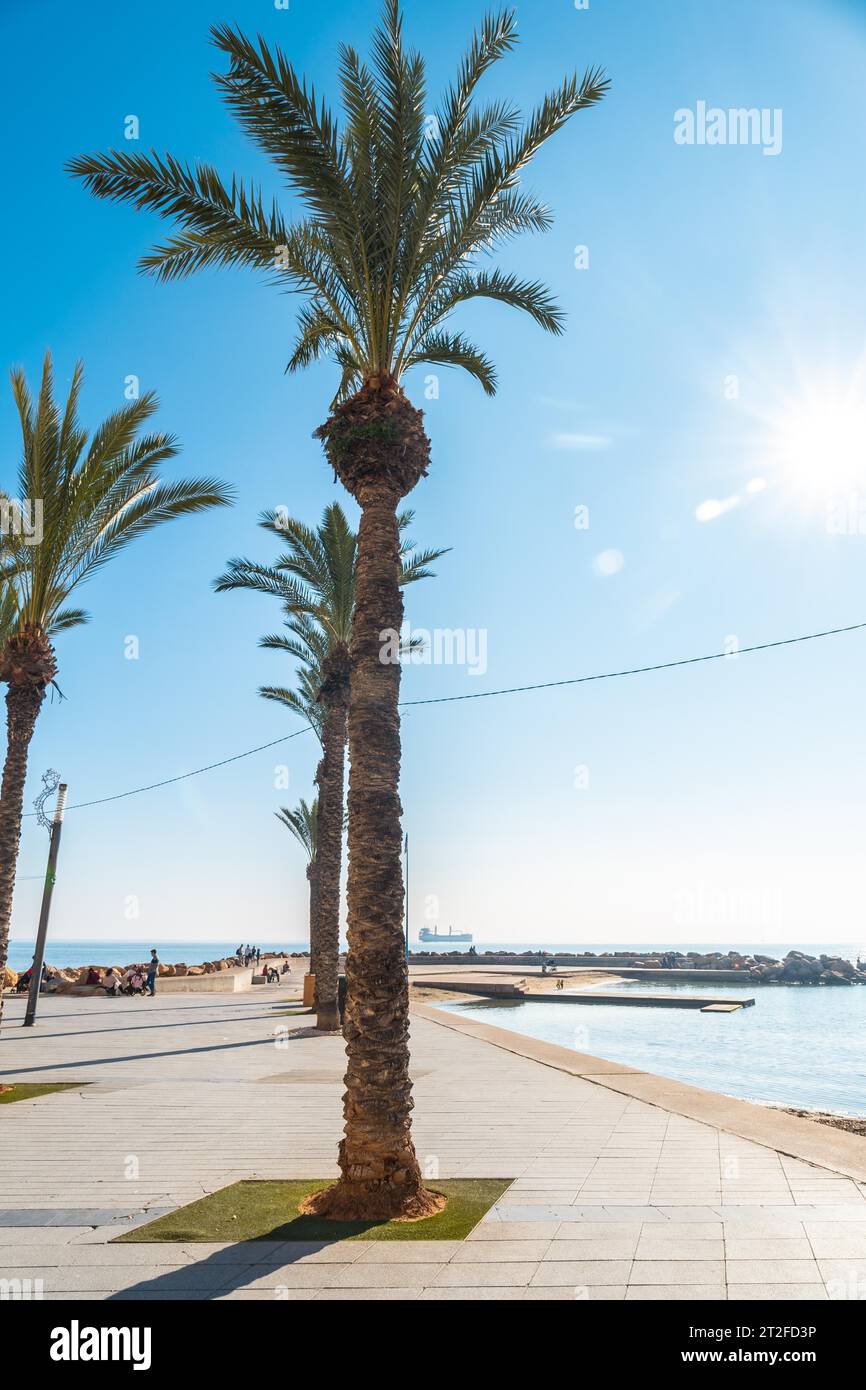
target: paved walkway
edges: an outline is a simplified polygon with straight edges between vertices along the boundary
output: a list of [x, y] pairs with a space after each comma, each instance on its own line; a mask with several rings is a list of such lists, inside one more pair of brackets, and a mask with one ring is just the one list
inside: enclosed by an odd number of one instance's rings
[[249, 995], [159, 996], [154, 1000], [42, 999], [38, 1027], [22, 1030], [23, 1003], [7, 1001], [0, 1047], [0, 1075], [5, 1079], [87, 1081], [88, 1087], [0, 1108], [0, 1280], [40, 1280], [42, 1297], [157, 1299], [712, 1299], [866, 1297], [866, 1186], [829, 1166], [819, 1166], [612, 1088], [601, 1075], [593, 1082], [433, 1021], [428, 1010], [413, 1020], [416, 1146], [427, 1173], [438, 1176], [506, 1176], [515, 1181], [484, 1221], [464, 1242], [257, 1242], [240, 1245], [110, 1245], [120, 1230], [241, 1178], [326, 1177], [335, 1173], [335, 1149], [341, 1126], [342, 1041], [309, 1035], [309, 1017], [280, 1013], [287, 989], [261, 986]]

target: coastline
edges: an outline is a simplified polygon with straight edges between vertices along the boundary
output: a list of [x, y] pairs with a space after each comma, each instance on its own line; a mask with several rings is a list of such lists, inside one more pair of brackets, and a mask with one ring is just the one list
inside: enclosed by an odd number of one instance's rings
[[420, 1003], [412, 1004], [411, 1014], [486, 1042], [514, 1054], [567, 1073], [591, 1083], [700, 1122], [819, 1167], [833, 1169], [860, 1184], [866, 1184], [866, 1149], [861, 1134], [800, 1114], [797, 1110], [740, 1099], [546, 1042]]

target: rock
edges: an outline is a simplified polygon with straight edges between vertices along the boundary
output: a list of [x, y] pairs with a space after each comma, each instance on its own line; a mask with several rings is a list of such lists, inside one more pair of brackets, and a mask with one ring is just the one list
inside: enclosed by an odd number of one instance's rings
[[0, 989], [7, 988], [13, 988], [18, 984], [19, 974], [6, 965], [0, 975]]
[[190, 973], [189, 969], [185, 963], [177, 963], [174, 968], [174, 972], [176, 976], [185, 976]]
[[206, 973], [205, 968], [201, 966], [192, 966], [187, 969], [185, 973], [190, 976], [201, 976]]
[[850, 978], [838, 971], [832, 970], [824, 970], [820, 976], [821, 982], [826, 985], [840, 985], [851, 986], [852, 982]]

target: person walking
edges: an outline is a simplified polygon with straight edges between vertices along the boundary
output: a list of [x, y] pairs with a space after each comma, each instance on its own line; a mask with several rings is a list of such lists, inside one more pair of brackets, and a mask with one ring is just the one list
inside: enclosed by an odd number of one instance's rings
[[154, 997], [156, 992], [156, 984], [160, 962], [156, 949], [151, 949], [151, 958], [148, 965], [146, 985], [150, 997]]

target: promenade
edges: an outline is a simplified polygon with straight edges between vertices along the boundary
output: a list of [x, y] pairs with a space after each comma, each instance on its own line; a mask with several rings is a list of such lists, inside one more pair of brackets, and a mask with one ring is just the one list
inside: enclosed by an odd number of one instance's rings
[[[37, 1027], [22, 1030], [23, 1001], [7, 1000], [0, 1046], [2, 1080], [82, 1082], [87, 1086], [0, 1108], [0, 1280], [40, 1280], [44, 1299], [412, 1299], [605, 1300], [854, 1298], [866, 1296], [866, 1162], [858, 1174], [858, 1140], [801, 1120], [778, 1147], [738, 1134], [740, 1111], [722, 1109], [718, 1124], [680, 1112], [689, 1105], [663, 1083], [653, 1104], [651, 1078], [602, 1064], [563, 1070], [555, 1054], [532, 1057], [483, 1035], [435, 1021], [435, 1011], [417, 1006], [412, 1022], [416, 1146], [426, 1171], [449, 1177], [510, 1177], [515, 1182], [466, 1241], [111, 1245], [118, 1232], [243, 1178], [326, 1177], [335, 1174], [336, 1143], [341, 1129], [342, 1039], [310, 1036], [309, 1015], [281, 1013], [297, 984], [232, 995], [158, 995], [156, 999], [42, 998]], [[796, 1154], [798, 1132], [812, 1143], [812, 1162]]]

